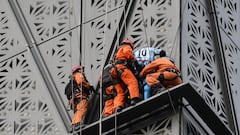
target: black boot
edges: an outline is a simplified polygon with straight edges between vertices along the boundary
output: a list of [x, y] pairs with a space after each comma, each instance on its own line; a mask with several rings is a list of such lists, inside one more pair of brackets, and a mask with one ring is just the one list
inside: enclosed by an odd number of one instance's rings
[[72, 125], [73, 127], [73, 131], [79, 131], [81, 127], [82, 129], [85, 125], [84, 124], [79, 122], [79, 123], [74, 124]]
[[165, 90], [167, 89], [160, 83], [159, 83], [157, 84], [156, 85], [152, 87], [152, 91], [151, 94], [152, 96], [156, 94], [160, 93]]
[[121, 112], [123, 108], [122, 106], [118, 106], [116, 109], [116, 112]]
[[140, 98], [138, 97], [134, 97], [136, 98], [131, 99], [131, 105], [134, 105], [140, 101]]

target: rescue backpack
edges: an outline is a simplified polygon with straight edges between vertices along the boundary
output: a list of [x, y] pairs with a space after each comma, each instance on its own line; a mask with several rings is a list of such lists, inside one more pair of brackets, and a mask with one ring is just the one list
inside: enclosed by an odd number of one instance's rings
[[77, 84], [76, 81], [72, 80], [71, 78], [65, 88], [65, 93], [64, 93], [69, 101], [71, 99], [73, 94], [71, 93], [73, 92], [77, 90], [78, 90]]
[[87, 94], [87, 96], [90, 95], [90, 91], [93, 92], [95, 92], [94, 87], [93, 89], [93, 85], [92, 87], [91, 85], [89, 89], [83, 86], [81, 87], [83, 88], [78, 88], [77, 82], [74, 80], [72, 79], [71, 78], [65, 88], [65, 93], [64, 93], [69, 101], [71, 99], [73, 95], [83, 92]]
[[111, 70], [114, 68], [116, 70], [117, 70], [115, 65], [113, 64], [107, 64], [104, 68], [102, 74], [102, 88], [105, 89], [110, 86], [112, 85], [116, 85], [114, 84], [118, 83], [118, 81], [119, 79], [115, 77], [111, 74]]

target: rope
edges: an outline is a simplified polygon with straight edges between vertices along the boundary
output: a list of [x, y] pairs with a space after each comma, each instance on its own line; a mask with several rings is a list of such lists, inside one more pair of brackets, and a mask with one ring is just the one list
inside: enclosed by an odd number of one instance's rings
[[167, 88], [169, 100], [170, 102], [170, 104], [175, 114], [177, 113], [175, 108], [173, 102], [169, 89], [170, 88]]
[[[78, 32], [77, 30], [77, 37], [80, 37], [78, 38], [77, 38], [77, 42], [79, 46], [79, 50], [80, 54], [79, 57], [79, 59], [80, 61], [82, 56], [80, 55], [82, 55], [81, 50], [81, 46], [80, 48], [81, 44], [81, 39], [80, 41], [81, 37], [81, 33], [80, 35], [81, 31], [81, 28], [82, 26], [81, 24]], [[72, 13], [73, 12], [74, 21], [74, 25], [75, 27], [77, 23], [76, 14], [74, 10], [74, 8], [71, 9], [73, 9]], [[79, 23], [82, 24], [82, 17], [81, 19], [82, 15], [81, 17], [82, 12], [80, 10], [79, 13], [80, 11], [79, 15], [80, 15], [79, 19]], [[82, 9], [82, 5], [81, 7], [82, 4], [81, 2], [82, 2], [81, 0], [80, 5], [80, 9]], [[74, 6], [75, 4], [73, 0], [71, 0], [73, 4]]]
[[[119, 26], [117, 26], [117, 41], [116, 41], [118, 45], [119, 43], [119, 33], [120, 29], [119, 31]], [[119, 8], [118, 8], [117, 9], [117, 21], [119, 25]], [[118, 4], [117, 6], [118, 7]]]
[[[73, 75], [71, 69], [72, 65], [73, 66], [72, 62], [73, 64], [72, 59], [72, 55], [71, 55], [70, 59], [71, 59], [70, 62], [70, 69], [71, 77], [70, 75], [71, 79], [70, 77], [71, 81], [71, 87], [72, 85], [71, 89], [72, 93], [72, 98], [69, 100], [72, 101], [72, 105], [70, 101], [69, 103], [73, 111], [74, 114], [74, 108], [75, 110], [74, 105], [74, 97], [75, 99], [73, 84]], [[69, 29], [71, 29], [71, 18], [70, 20], [71, 13], [71, 9], [70, 11], [71, 7], [71, 4], [69, 0], [68, 2], [69, 8], [68, 22], [69, 20]], [[73, 54], [72, 53], [72, 49], [71, 36], [70, 38], [70, 42], [69, 40], [70, 44], [70, 54]], [[74, 134], [74, 129], [72, 129], [73, 131]]]
[[146, 43], [147, 47], [150, 47], [150, 45], [148, 41], [147, 30], [146, 29], [147, 25], [145, 19], [142, 6], [142, 0], [140, 0], [139, 5], [140, 3], [141, 12], [142, 20], [144, 29], [144, 33], [146, 38]]
[[114, 119], [115, 122], [115, 126], [114, 124], [115, 129], [114, 127], [115, 135], [117, 135], [117, 114], [116, 110], [114, 115], [116, 116], [114, 116], [115, 120]]
[[174, 48], [175, 48], [177, 38], [179, 34], [180, 28], [181, 27], [180, 24], [182, 22], [179, 22], [179, 25], [177, 29], [176, 33], [174, 37], [173, 46], [171, 48], [170, 53], [169, 57], [170, 55], [170, 58], [174, 58], [172, 56]]
[[[71, 28], [71, 24], [70, 15], [71, 10], [70, 12], [70, 1], [68, 1], [69, 7], [69, 15], [68, 20], [69, 18], [68, 22], [69, 20], [69, 28]], [[73, 77], [72, 79], [72, 74], [71, 74], [71, 79], [72, 93], [72, 101], [74, 97], [73, 84], [73, 79], [72, 81]], [[70, 43], [70, 55], [72, 52], [72, 47], [71, 40], [69, 41]], [[70, 67], [71, 67], [72, 67], [72, 57], [69, 59], [71, 59], [70, 62]], [[70, 72], [73, 73], [71, 72], [71, 68], [70, 68]]]
[[[172, 53], [174, 48], [176, 44], [176, 41], [179, 34], [180, 36], [180, 30], [182, 22], [183, 17], [182, 19], [181, 15], [182, 16], [181, 14], [180, 18], [181, 16], [180, 21], [178, 25], [178, 27], [176, 33], [174, 37], [173, 45], [170, 52], [170, 56], [172, 59], [172, 54], [174, 53]], [[186, 8], [187, 2], [185, 2], [184, 5], [183, 10], [183, 14]]]
[[[180, 33], [181, 24], [182, 20], [182, 18], [181, 18], [179, 23], [178, 26], [176, 33], [174, 37], [173, 45], [170, 51], [170, 56], [169, 54], [170, 58], [172, 58], [172, 54], [174, 53], [172, 53], [174, 48], [175, 48], [177, 38]], [[173, 103], [171, 95], [168, 88], [167, 89], [168, 95], [170, 103], [171, 106], [175, 114], [176, 114], [176, 110]], [[187, 1], [184, 5], [183, 12], [185, 10], [186, 6]]]
[[[114, 116], [115, 120], [114, 123], [115, 123], [114, 127], [116, 127], [114, 129], [115, 131], [115, 135], [117, 135], [117, 113], [115, 110], [115, 118]], [[117, 28], [117, 46], [118, 44], [117, 49], [119, 45], [119, 25]], [[119, 22], [119, 7], [117, 10], [117, 14], [118, 22]], [[126, 22], [125, 25], [126, 27]], [[125, 8], [124, 9], [125, 11]], [[125, 17], [125, 14], [124, 15]], [[120, 23], [118, 23], [118, 24], [119, 24]]]
[[[127, 27], [126, 24], [126, 20], [125, 18], [124, 29], [124, 34], [126, 38]], [[124, 19], [126, 16], [125, 17], [126, 12], [125, 9], [127, 2], [126, 1], [128, 0], [124, 1], [124, 10], [123, 8]], [[118, 46], [116, 47], [119, 47], [119, 43]]]
[[[72, 92], [72, 101], [74, 99], [74, 95], [73, 86], [73, 80], [72, 75], [71, 68], [70, 69], [71, 77], [70, 75], [71, 79], [70, 77], [71, 81], [71, 84], [72, 88], [71, 86], [72, 90], [71, 89]], [[69, 15], [68, 19], [69, 23], [69, 30], [71, 28], [71, 24], [70, 15], [71, 10], [70, 12], [70, 1], [68, 1], [69, 9]], [[70, 55], [72, 53], [72, 49], [71, 40], [70, 41]], [[70, 57], [70, 67], [73, 67], [72, 66], [72, 57]]]
[[[71, 29], [71, 13], [73, 14], [74, 20], [74, 25], [77, 24], [76, 19], [77, 21], [76, 16], [76, 14], [73, 8], [73, 3], [75, 3], [71, 0], [72, 1], [68, 1], [69, 7], [69, 26], [70, 28], [68, 29]], [[78, 37], [80, 38], [76, 40], [79, 42], [77, 42], [79, 46], [79, 50], [80, 54], [79, 55], [80, 65], [82, 65], [81, 61], [83, 60], [81, 58], [82, 54], [81, 49], [80, 44], [81, 46], [80, 40], [78, 40], [81, 39], [80, 31], [79, 29], [79, 34], [77, 30], [77, 36]], [[71, 37], [72, 39], [73, 32], [71, 32], [72, 34], [70, 36], [70, 46], [71, 62], [71, 67], [73, 66], [72, 57], [72, 44]], [[82, 126], [84, 118], [83, 118], [81, 122], [80, 120], [80, 129], [77, 131], [75, 131], [73, 128], [73, 134], [74, 132], [82, 134]], [[73, 75], [72, 73], [71, 79], [72, 85], [71, 83], [72, 87], [72, 99], [74, 105], [74, 99], [75, 94], [74, 96], [73, 85]], [[81, 82], [80, 86], [81, 94], [81, 101], [83, 100], [83, 96], [82, 98], [83, 92], [83, 85], [82, 83], [84, 82]], [[81, 75], [85, 75], [84, 74], [83, 71], [83, 67], [80, 71]], [[79, 18], [79, 22], [82, 23], [81, 20], [81, 16]], [[80, 7], [82, 8], [81, 4], [83, 3], [80, 3]], [[73, 107], [72, 106], [74, 112], [74, 106]], [[80, 15], [81, 15], [81, 11], [80, 10]], [[85, 76], [81, 76], [83, 77]], [[76, 105], [77, 107], [77, 104]], [[81, 109], [81, 106], [80, 107]]]
[[[99, 81], [100, 85], [99, 83], [100, 87], [100, 92], [99, 90], [100, 99], [99, 99], [100, 101], [99, 106], [100, 104], [99, 111], [99, 116], [100, 114], [99, 119], [99, 135], [103, 134], [102, 133], [102, 109], [103, 111], [102, 106], [103, 102], [102, 97], [103, 96], [102, 89], [102, 76]], [[104, 52], [104, 50], [105, 52], [104, 47], [106, 44], [106, 37], [107, 25], [107, 21], [108, 15], [107, 17], [108, 13], [108, 6], [109, 0], [107, 0], [105, 4], [106, 4], [105, 7], [105, 24], [104, 28], [105, 26], [104, 31], [104, 39], [103, 44], [104, 42], [103, 51]], [[103, 70], [104, 66], [105, 63], [103, 62], [101, 66], [101, 71]], [[105, 55], [104, 55], [105, 53], [103, 53], [103, 58], [101, 59], [104, 59]]]
[[[176, 33], [174, 37], [174, 40], [173, 45], [170, 52], [170, 58], [172, 58], [172, 53], [173, 55], [172, 51], [173, 53], [173, 48], [175, 47], [177, 38], [180, 33], [180, 30], [182, 22], [182, 16], [181, 18], [182, 14], [180, 17], [181, 17], [180, 20], [179, 25], [178, 23], [178, 27]], [[173, 103], [171, 95], [168, 88], [167, 88], [169, 100], [170, 100], [170, 103], [174, 112], [175, 114], [176, 112], [176, 110]], [[184, 12], [186, 8], [187, 2], [184, 3], [183, 12]]]
[[[72, 99], [73, 107], [72, 105], [73, 110], [73, 114], [76, 106], [77, 109], [77, 103], [75, 106], [74, 99], [75, 97], [73, 85], [73, 74], [72, 72], [71, 78], [72, 92]], [[71, 29], [71, 13], [73, 13], [72, 8], [73, 10], [72, 1], [69, 0], [68, 2], [69, 8], [69, 18], [68, 16], [69, 22], [69, 29]], [[73, 65], [72, 58], [73, 60], [72, 51], [72, 42], [71, 40], [73, 33], [69, 36], [70, 38], [69, 37], [70, 42], [69, 40], [70, 44], [70, 48], [71, 60], [71, 68]], [[73, 134], [77, 133], [79, 131], [75, 131], [75, 127], [73, 125]], [[80, 89], [82, 89], [82, 83], [80, 86]], [[81, 135], [81, 133], [80, 131], [80, 135]], [[82, 96], [81, 98], [82, 101]], [[71, 31], [69, 32], [71, 33]], [[82, 91], [81, 94], [82, 95]], [[73, 115], [75, 115], [74, 113]], [[80, 127], [81, 128], [81, 124]], [[79, 130], [81, 131], [81, 129]]]
[[[81, 25], [79, 30], [79, 35], [76, 36], [79, 37], [78, 43], [80, 43], [77, 45], [81, 46], [79, 48], [80, 53], [79, 56], [80, 63], [82, 67], [82, 69], [80, 71], [82, 75], [83, 75], [84, 71], [83, 70], [84, 68], [83, 67], [85, 63], [85, 54], [83, 54], [83, 53], [85, 49], [85, 44], [83, 45], [81, 44], [81, 40], [79, 39], [82, 39], [80, 33], [82, 31], [83, 25]], [[81, 122], [80, 125], [80, 135], [82, 135], [82, 126], [83, 122], [82, 121], [84, 121], [85, 117], [85, 115]], [[80, 24], [82, 24], [82, 12], [80, 11], [79, 10], [80, 14], [79, 20]], [[81, 82], [81, 86], [80, 84], [81, 90], [81, 95], [83, 95], [83, 85], [82, 83], [84, 82]], [[82, 1], [80, 2], [80, 6], [81, 10], [83, 8], [82, 4], [84, 3]], [[74, 18], [76, 21], [76, 17], [74, 14]], [[85, 73], [84, 76], [82, 76], [85, 80]], [[81, 96], [81, 97], [81, 102], [83, 99], [82, 100], [83, 96]], [[86, 7], [85, 5], [84, 7]], [[78, 32], [77, 33], [78, 35]], [[85, 40], [84, 41], [85, 43]], [[81, 106], [80, 107], [81, 109]]]

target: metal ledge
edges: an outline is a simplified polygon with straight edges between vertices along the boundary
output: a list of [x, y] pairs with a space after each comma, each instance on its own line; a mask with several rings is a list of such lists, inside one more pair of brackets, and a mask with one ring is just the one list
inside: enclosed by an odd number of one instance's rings
[[[183, 104], [180, 102], [183, 96], [187, 101], [188, 101], [191, 106], [197, 113], [212, 131], [216, 134], [233, 135], [232, 131], [224, 124], [212, 110], [205, 102], [203, 98], [197, 93], [189, 83], [184, 83], [182, 84], [162, 92], [158, 94], [153, 96], [146, 100], [140, 102], [134, 106], [131, 106], [125, 109], [121, 112], [115, 115], [110, 116], [106, 118], [104, 118], [100, 121], [97, 121], [89, 125], [88, 125], [81, 130], [81, 133], [84, 135], [94, 134], [95, 135], [99, 135], [99, 127], [101, 123], [102, 130], [101, 128], [102, 133], [104, 133], [115, 128], [115, 126], [120, 127], [129, 123], [130, 124], [131, 123], [138, 118], [155, 111], [162, 107], [167, 106], [169, 106], [170, 102], [170, 98], [173, 103], [178, 105]], [[115, 122], [115, 117], [118, 120], [116, 124], [114, 124]]]

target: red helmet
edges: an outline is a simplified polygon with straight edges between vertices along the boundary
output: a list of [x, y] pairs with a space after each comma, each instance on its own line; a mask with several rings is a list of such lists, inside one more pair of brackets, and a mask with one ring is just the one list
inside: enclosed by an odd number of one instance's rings
[[79, 70], [84, 70], [84, 67], [80, 65], [76, 65], [71, 68], [71, 72], [74, 73], [76, 70], [81, 69]]
[[126, 44], [130, 45], [133, 49], [134, 48], [134, 44], [131, 40], [127, 39], [124, 39], [121, 43], [121, 45]]

